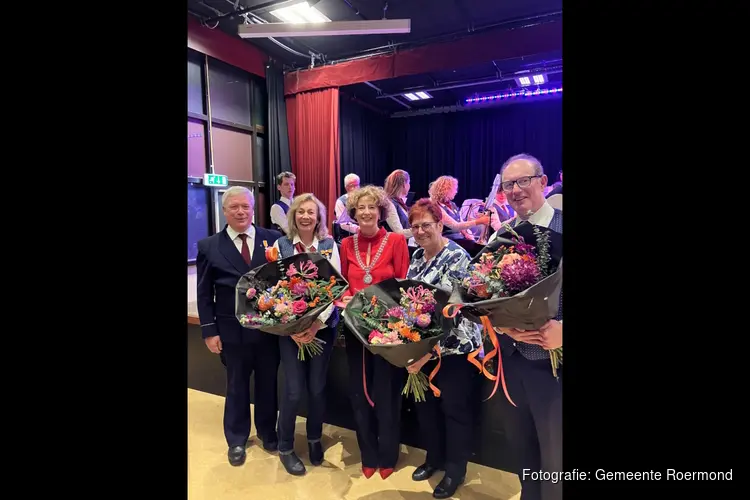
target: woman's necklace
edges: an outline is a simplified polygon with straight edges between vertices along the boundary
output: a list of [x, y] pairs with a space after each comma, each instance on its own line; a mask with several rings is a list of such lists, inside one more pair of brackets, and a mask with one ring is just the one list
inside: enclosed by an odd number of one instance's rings
[[354, 234], [354, 246], [356, 259], [358, 264], [365, 272], [363, 282], [368, 285], [372, 283], [373, 279], [370, 272], [380, 257], [384, 249], [390, 233], [386, 232], [384, 237], [372, 261], [369, 261], [369, 248], [368, 251], [368, 265], [364, 264], [361, 259], [359, 250], [358, 239], [359, 234]]

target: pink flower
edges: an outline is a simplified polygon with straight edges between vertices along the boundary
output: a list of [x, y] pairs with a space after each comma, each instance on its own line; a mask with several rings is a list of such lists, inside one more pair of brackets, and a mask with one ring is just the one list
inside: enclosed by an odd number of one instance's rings
[[383, 334], [377, 330], [371, 330], [371, 331], [368, 337], [368, 341], [371, 343], [376, 343], [372, 341], [374, 340], [372, 339], [381, 339], [383, 336]]
[[292, 310], [295, 315], [299, 315], [303, 313], [304, 313], [307, 308], [307, 303], [303, 300], [297, 300], [292, 303]]
[[257, 292], [255, 288], [250, 288], [249, 290], [248, 288], [246, 295], [248, 300], [249, 300], [253, 299], [256, 295]]
[[295, 295], [304, 295], [307, 291], [307, 284], [304, 282], [300, 282], [293, 285], [292, 289], [292, 293]]
[[429, 314], [420, 314], [416, 319], [416, 323], [418, 327], [424, 328], [428, 327], [431, 321], [431, 318]]
[[290, 304], [287, 302], [278, 302], [274, 307], [274, 312], [275, 312], [277, 316], [285, 315], [291, 312]]
[[403, 317], [403, 309], [400, 307], [396, 306], [389, 309], [386, 313], [386, 317], [404, 318]]
[[286, 274], [287, 277], [291, 277], [295, 276], [298, 272], [294, 264], [290, 264]]

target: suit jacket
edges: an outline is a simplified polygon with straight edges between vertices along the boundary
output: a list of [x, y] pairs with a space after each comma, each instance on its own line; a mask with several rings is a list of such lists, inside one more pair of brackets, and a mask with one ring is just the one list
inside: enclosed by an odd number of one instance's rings
[[237, 344], [256, 343], [267, 335], [258, 330], [243, 328], [237, 319], [235, 313], [236, 285], [241, 277], [252, 269], [266, 263], [264, 241], [270, 248], [282, 234], [278, 232], [256, 226], [251, 265], [246, 264], [237, 248], [227, 233], [226, 229], [198, 242], [197, 269], [197, 303], [203, 338], [219, 335], [222, 343]]

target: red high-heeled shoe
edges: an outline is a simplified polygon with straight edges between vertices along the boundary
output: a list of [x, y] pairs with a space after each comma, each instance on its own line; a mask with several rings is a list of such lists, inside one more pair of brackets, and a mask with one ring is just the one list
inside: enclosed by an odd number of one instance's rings
[[362, 469], [363, 475], [368, 479], [373, 476], [376, 471], [376, 468], [366, 467], [363, 466]]
[[382, 479], [386, 479], [394, 472], [394, 468], [380, 468], [379, 471]]

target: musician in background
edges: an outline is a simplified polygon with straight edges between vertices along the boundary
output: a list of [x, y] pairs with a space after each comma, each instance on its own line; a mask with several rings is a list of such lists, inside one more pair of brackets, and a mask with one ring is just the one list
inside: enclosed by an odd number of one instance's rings
[[440, 206], [443, 216], [441, 221], [444, 225], [443, 234], [446, 238], [453, 239], [468, 239], [474, 241], [475, 237], [468, 229], [484, 224], [489, 224], [489, 215], [484, 215], [475, 219], [463, 221], [459, 209], [453, 201], [458, 191], [458, 180], [451, 176], [440, 176], [431, 184], [428, 191], [430, 199], [435, 202]]
[[500, 227], [502, 223], [514, 217], [515, 213], [512, 208], [508, 203], [506, 195], [503, 191], [498, 191], [495, 197], [495, 201], [490, 208], [491, 216], [491, 226], [494, 231], [497, 231]]
[[337, 199], [334, 209], [335, 215], [336, 216], [335, 221], [339, 221], [338, 224], [342, 230], [347, 232], [350, 234], [342, 234], [343, 237], [351, 235], [356, 233], [358, 229], [358, 225], [346, 215], [346, 206], [349, 194], [354, 191], [360, 188], [360, 177], [353, 173], [349, 173], [344, 178], [344, 184], [346, 193]]
[[406, 204], [406, 200], [410, 187], [410, 177], [407, 171], [396, 169], [385, 179], [384, 190], [391, 205], [386, 210], [384, 226], [387, 231], [402, 234], [409, 240], [412, 236], [408, 219], [408, 208]]

